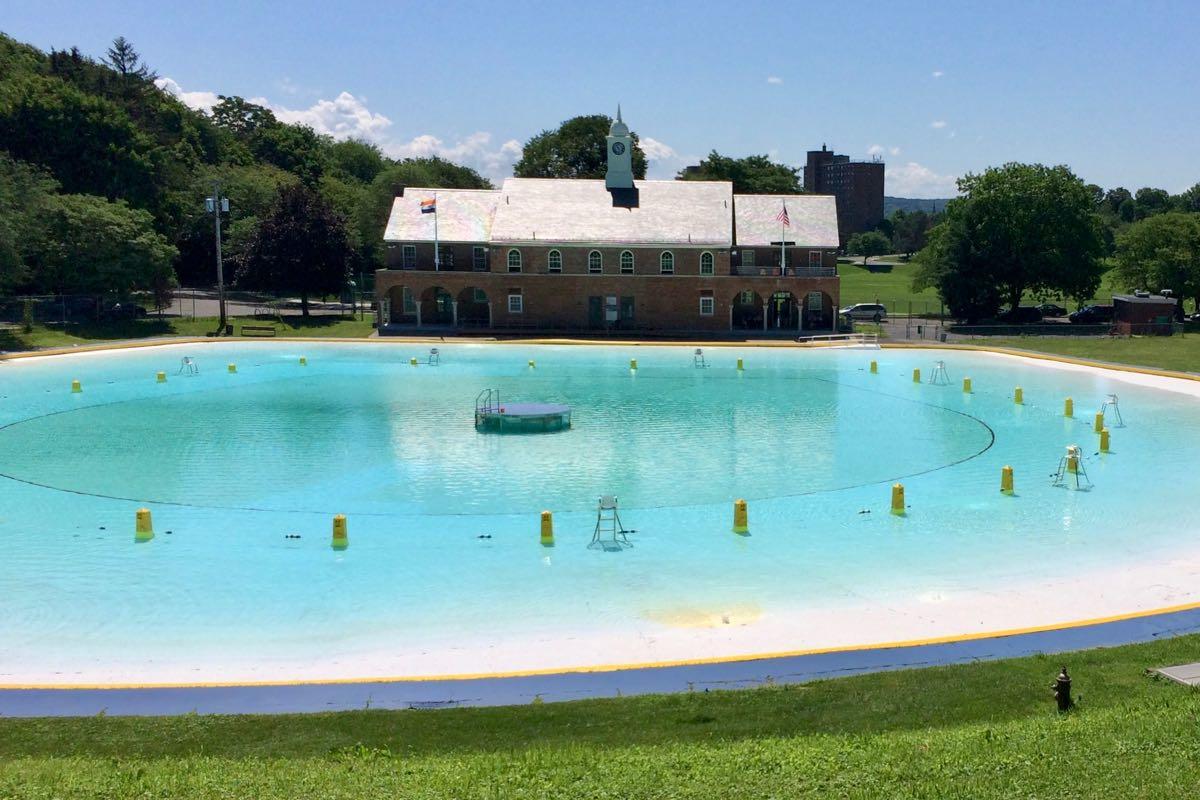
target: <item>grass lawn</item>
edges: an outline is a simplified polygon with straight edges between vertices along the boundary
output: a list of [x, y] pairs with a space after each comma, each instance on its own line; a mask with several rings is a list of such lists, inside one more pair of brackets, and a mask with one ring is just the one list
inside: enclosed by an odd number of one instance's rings
[[843, 306], [859, 303], [883, 303], [891, 315], [908, 314], [910, 301], [914, 313], [937, 313], [941, 307], [937, 292], [932, 289], [917, 293], [912, 291], [911, 283], [916, 270], [916, 265], [901, 263], [870, 263], [865, 268], [860, 257], [849, 263], [838, 263], [838, 272], [841, 278], [840, 300]]
[[[797, 686], [499, 708], [277, 716], [0, 720], [0, 797], [61, 798], [189, 797], [202, 798], [389, 797], [704, 798], [879, 797], [1187, 797], [1200, 785], [1200, 693], [1145, 675], [1145, 668], [1200, 659], [1200, 637], [1189, 636], [1142, 645], [832, 680]], [[1056, 714], [1049, 687], [1061, 663], [1069, 663], [1080, 705], [1068, 715]]]
[[1040, 336], [980, 338], [969, 343], [1019, 348], [1089, 359], [1167, 369], [1200, 373], [1200, 332], [1182, 336], [1121, 338]]
[[[73, 345], [95, 344], [107, 341], [177, 336], [203, 336], [217, 329], [217, 318], [186, 319], [165, 317], [161, 319], [152, 316], [143, 319], [92, 323], [74, 323], [66, 325], [35, 325], [31, 333], [25, 334], [18, 328], [0, 328], [0, 350], [17, 351], [49, 347], [69, 347]], [[292, 336], [365, 337], [373, 332], [372, 315], [367, 315], [366, 319], [322, 315], [305, 318], [299, 315], [276, 318], [237, 318], [231, 320], [237, 332], [243, 323], [254, 325], [269, 325], [276, 328], [279, 336]]]

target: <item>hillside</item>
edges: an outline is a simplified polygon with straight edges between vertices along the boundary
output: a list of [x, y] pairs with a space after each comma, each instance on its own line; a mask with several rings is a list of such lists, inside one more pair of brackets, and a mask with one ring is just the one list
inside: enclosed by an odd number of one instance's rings
[[912, 212], [920, 210], [930, 213], [938, 213], [944, 210], [949, 198], [939, 199], [927, 199], [884, 196], [884, 216], [888, 218], [894, 211], [901, 210], [908, 212]]

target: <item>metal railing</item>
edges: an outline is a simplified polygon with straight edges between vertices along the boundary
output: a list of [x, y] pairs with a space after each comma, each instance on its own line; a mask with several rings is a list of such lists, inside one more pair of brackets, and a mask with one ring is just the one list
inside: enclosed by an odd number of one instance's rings
[[781, 275], [779, 266], [769, 266], [738, 265], [731, 266], [730, 275], [742, 277], [837, 277], [837, 267], [812, 267], [802, 266], [798, 267], [788, 266], [785, 275]]
[[850, 346], [879, 349], [879, 335], [875, 333], [864, 333], [842, 333], [807, 336], [796, 338], [797, 342], [803, 344], [845, 344]]

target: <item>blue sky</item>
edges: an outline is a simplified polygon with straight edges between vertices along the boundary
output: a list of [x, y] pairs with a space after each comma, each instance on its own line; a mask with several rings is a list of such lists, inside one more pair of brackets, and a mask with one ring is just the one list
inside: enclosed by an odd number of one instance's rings
[[217, 93], [259, 98], [281, 116], [338, 136], [367, 137], [395, 156], [438, 153], [498, 178], [508, 174], [524, 139], [573, 115], [624, 109], [626, 121], [647, 141], [651, 177], [666, 177], [714, 149], [733, 156], [760, 153], [796, 165], [823, 143], [859, 159], [878, 153], [886, 160], [889, 195], [947, 196], [957, 175], [1012, 160], [1066, 163], [1085, 179], [1108, 187], [1153, 185], [1176, 192], [1200, 181], [1200, 92], [1194, 74], [1200, 40], [1200, 2], [913, 2], [884, 4], [756, 2], [391, 2], [251, 3], [73, 2], [8, 0], [0, 17], [0, 30], [44, 49], [75, 46], [99, 56], [118, 33], [129, 38], [172, 90], [201, 108]]

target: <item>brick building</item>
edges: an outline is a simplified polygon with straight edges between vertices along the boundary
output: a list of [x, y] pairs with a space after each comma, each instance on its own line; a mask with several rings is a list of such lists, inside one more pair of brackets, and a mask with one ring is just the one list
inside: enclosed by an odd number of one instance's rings
[[[630, 165], [632, 140], [619, 116], [608, 136], [608, 172], [605, 180], [509, 178], [496, 190], [409, 188], [395, 200], [385, 233], [388, 266], [375, 276], [382, 333], [398, 333], [417, 329], [450, 328], [692, 332], [755, 331], [829, 331], [834, 325], [840, 287], [836, 271], [837, 215], [834, 197], [817, 195], [781, 196], [735, 195], [729, 182], [673, 181], [633, 181]], [[791, 223], [785, 228], [777, 218], [785, 203]], [[421, 213], [429, 200], [435, 200], [436, 213]]]
[[849, 156], [836, 154], [823, 145], [821, 150], [808, 151], [804, 176], [804, 188], [807, 193], [832, 194], [836, 197], [840, 241], [843, 246], [851, 234], [876, 229], [883, 219], [885, 165], [881, 160], [863, 161], [851, 161]]

